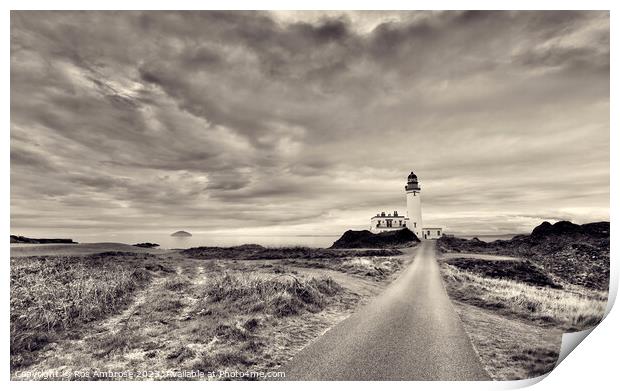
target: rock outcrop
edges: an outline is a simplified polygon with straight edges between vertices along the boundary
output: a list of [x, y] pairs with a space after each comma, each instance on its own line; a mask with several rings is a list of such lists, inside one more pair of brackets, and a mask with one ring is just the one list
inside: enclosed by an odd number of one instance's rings
[[413, 232], [406, 228], [401, 230], [384, 232], [375, 234], [367, 230], [358, 231], [350, 230], [346, 231], [338, 240], [334, 242], [331, 248], [373, 248], [396, 247], [404, 247], [419, 242], [419, 240]]

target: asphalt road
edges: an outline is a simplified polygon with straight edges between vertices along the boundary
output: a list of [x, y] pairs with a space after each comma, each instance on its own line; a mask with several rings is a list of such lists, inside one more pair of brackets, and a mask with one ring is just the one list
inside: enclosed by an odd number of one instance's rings
[[347, 319], [334, 327], [321, 337], [301, 351], [282, 368], [286, 374], [285, 380], [489, 380], [468, 338], [443, 286], [435, 254], [435, 242], [427, 241], [422, 244], [411, 264], [381, 295]]

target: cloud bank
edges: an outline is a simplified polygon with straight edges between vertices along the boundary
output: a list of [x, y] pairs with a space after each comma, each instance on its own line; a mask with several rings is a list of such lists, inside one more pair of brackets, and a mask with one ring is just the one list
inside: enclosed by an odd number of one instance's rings
[[582, 222], [609, 219], [609, 13], [603, 12], [16, 12], [11, 13], [11, 232], [53, 236], [54, 232], [170, 231], [179, 228], [208, 232], [340, 233], [343, 229], [367, 227], [369, 217], [379, 211], [405, 210], [404, 183], [408, 172], [414, 170], [422, 183], [424, 220], [456, 233], [498, 233], [527, 231], [544, 219]]

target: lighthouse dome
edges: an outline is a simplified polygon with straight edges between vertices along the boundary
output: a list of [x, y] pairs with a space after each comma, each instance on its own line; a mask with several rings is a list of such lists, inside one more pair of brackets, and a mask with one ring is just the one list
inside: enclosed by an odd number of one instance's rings
[[408, 177], [408, 182], [418, 181], [417, 180], [417, 176], [412, 172], [411, 172]]

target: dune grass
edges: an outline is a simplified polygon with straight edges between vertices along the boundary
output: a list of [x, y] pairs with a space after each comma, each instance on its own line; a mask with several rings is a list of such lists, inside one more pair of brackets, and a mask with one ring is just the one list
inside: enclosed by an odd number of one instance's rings
[[379, 280], [383, 279], [402, 269], [404, 262], [403, 258], [389, 257], [358, 257], [354, 258], [348, 259], [340, 263], [336, 270], [347, 273], [373, 277]]
[[381, 281], [386, 279], [402, 269], [405, 264], [405, 259], [401, 257], [383, 256], [374, 256], [358, 256], [354, 257], [337, 259], [328, 261], [311, 259], [287, 259], [283, 261], [285, 265], [310, 268], [328, 269], [364, 277], [369, 277], [377, 281]]
[[230, 247], [197, 247], [184, 250], [181, 253], [186, 256], [196, 259], [226, 259], [249, 260], [301, 259], [324, 259], [328, 260], [333, 259], [348, 258], [358, 256], [395, 256], [403, 254], [400, 250], [394, 249], [365, 249], [361, 250], [341, 249], [312, 248], [303, 246], [283, 247], [265, 247], [254, 244], [245, 245]]
[[580, 292], [574, 292], [546, 287], [539, 287], [507, 279], [489, 278], [473, 273], [461, 270], [452, 265], [443, 264], [442, 271], [448, 292], [454, 299], [483, 308], [492, 309], [504, 314], [513, 315], [542, 324], [557, 326], [566, 331], [574, 331], [581, 330], [595, 326], [602, 320], [607, 302], [607, 292], [584, 290]]
[[87, 261], [79, 257], [34, 257], [11, 261], [10, 307], [11, 314], [10, 333], [11, 368], [30, 364], [30, 354], [46, 345], [59, 333], [66, 332], [82, 324], [98, 319], [115, 312], [128, 303], [135, 291], [145, 285], [150, 279], [149, 273], [143, 268], [137, 268], [118, 262], [105, 262]]
[[309, 278], [299, 278], [291, 274], [277, 276], [265, 274], [228, 273], [212, 279], [206, 284], [200, 310], [207, 311], [209, 307], [215, 303], [222, 304], [233, 312], [254, 313], [260, 312], [280, 316], [296, 315], [304, 311], [317, 312], [324, 308], [329, 302], [329, 298], [339, 293], [342, 289], [331, 277]]

